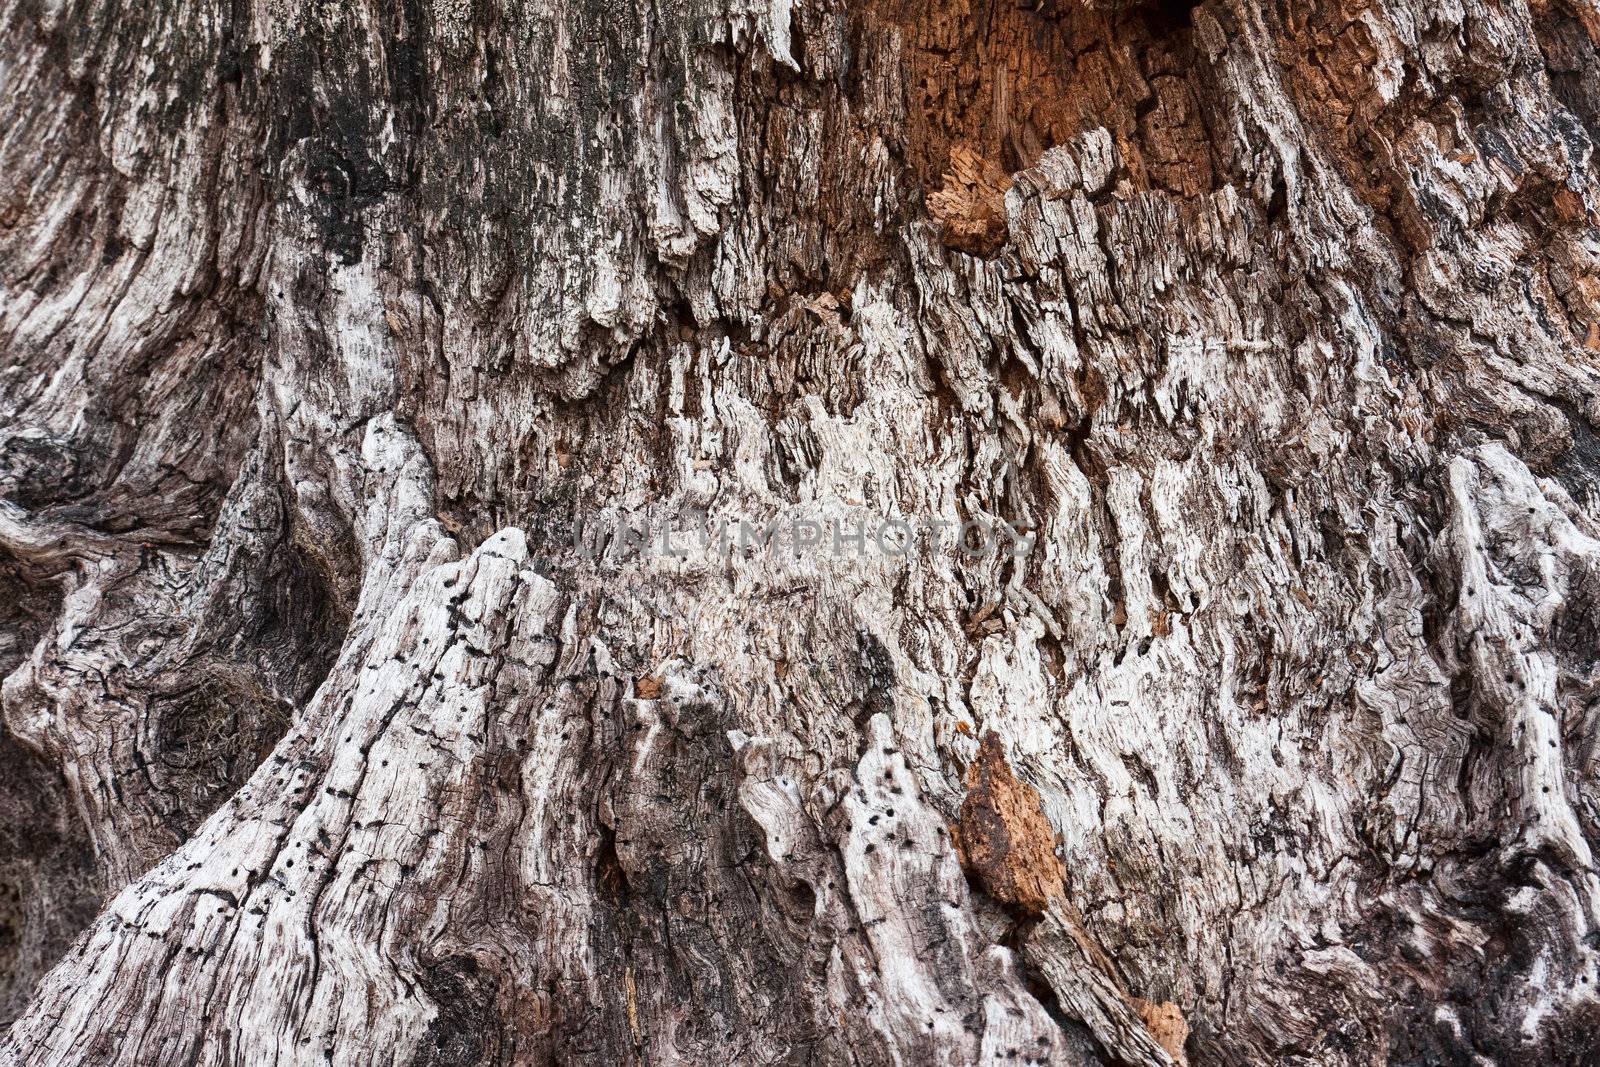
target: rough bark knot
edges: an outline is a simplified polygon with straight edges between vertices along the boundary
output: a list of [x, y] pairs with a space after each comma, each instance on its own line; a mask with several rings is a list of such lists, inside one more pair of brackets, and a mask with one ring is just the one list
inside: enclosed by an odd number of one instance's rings
[[947, 247], [979, 256], [992, 256], [1005, 244], [1008, 232], [1004, 197], [1011, 184], [1011, 178], [969, 146], [957, 144], [951, 148], [950, 170], [944, 174], [941, 188], [929, 195], [927, 203], [931, 216], [941, 224], [943, 242]]
[[963, 866], [989, 895], [1032, 916], [1043, 915], [1051, 900], [1064, 898], [1064, 867], [1055, 852], [1055, 831], [1041, 808], [1038, 791], [1016, 777], [1005, 758], [1002, 742], [992, 730], [983, 736], [977, 756], [966, 772], [967, 795], [960, 810], [955, 837]]

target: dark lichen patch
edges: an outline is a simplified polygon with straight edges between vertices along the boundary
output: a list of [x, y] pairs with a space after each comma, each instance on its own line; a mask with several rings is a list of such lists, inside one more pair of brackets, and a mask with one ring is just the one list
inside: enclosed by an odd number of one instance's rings
[[53, 966], [92, 919], [102, 901], [93, 848], [83, 825], [74, 816], [62, 779], [43, 760], [8, 736], [0, 734], [0, 1027], [10, 1023], [30, 1000], [36, 982]]
[[427, 966], [419, 976], [419, 984], [437, 1008], [411, 1067], [470, 1067], [487, 1061], [491, 1050], [489, 1044], [501, 1031], [496, 1010], [497, 989], [495, 974], [482, 968], [470, 955], [453, 955]]
[[1600, 499], [1600, 437], [1584, 415], [1574, 407], [1568, 406], [1566, 413], [1572, 438], [1572, 445], [1554, 464], [1554, 476], [1575, 499], [1590, 504]]

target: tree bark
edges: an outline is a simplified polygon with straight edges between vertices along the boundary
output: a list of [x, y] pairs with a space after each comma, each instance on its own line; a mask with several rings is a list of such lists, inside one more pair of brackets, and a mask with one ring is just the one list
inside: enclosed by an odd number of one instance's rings
[[4, 1064], [174, 1064], [1591, 1064], [1600, 1053], [1600, 291], [1600, 3], [1595, 0], [1053, 0], [271, 3], [261, 0], [2, 0], [4, 128], [0, 130], [0, 663], [0, 950]]

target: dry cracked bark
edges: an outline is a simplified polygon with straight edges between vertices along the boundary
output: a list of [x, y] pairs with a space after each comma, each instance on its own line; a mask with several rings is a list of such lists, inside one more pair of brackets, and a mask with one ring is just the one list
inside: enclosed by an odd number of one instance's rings
[[[542, 1063], [1587, 1064], [1600, 1055], [1600, 618], [1600, 4], [1595, 0], [1144, 0], [753, 0], [291, 3], [286, 0], [5, 0], [0, 145], [0, 670], [0, 1010], [4, 1064], [538, 1064]], [[682, 518], [692, 527], [1007, 521], [1033, 550], [968, 554], [932, 537], [897, 555], [878, 545], [698, 544], [674, 556], [619, 534]]]

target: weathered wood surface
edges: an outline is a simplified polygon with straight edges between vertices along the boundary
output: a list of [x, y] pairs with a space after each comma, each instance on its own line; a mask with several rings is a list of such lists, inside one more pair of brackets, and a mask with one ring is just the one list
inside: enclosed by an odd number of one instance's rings
[[[3, 0], [0, 84], [0, 674], [0, 958], [5, 1064], [1009, 1063], [1581, 1064], [1600, 1056], [1600, 743], [1600, 183], [1600, 5], [1594, 0], [1206, 0], [1202, 3], [729, 0], [295, 4], [270, 0]], [[694, 511], [717, 523], [1004, 520], [1038, 537], [1029, 554], [691, 548], [687, 556], [574, 549], [573, 526], [641, 525]]]

